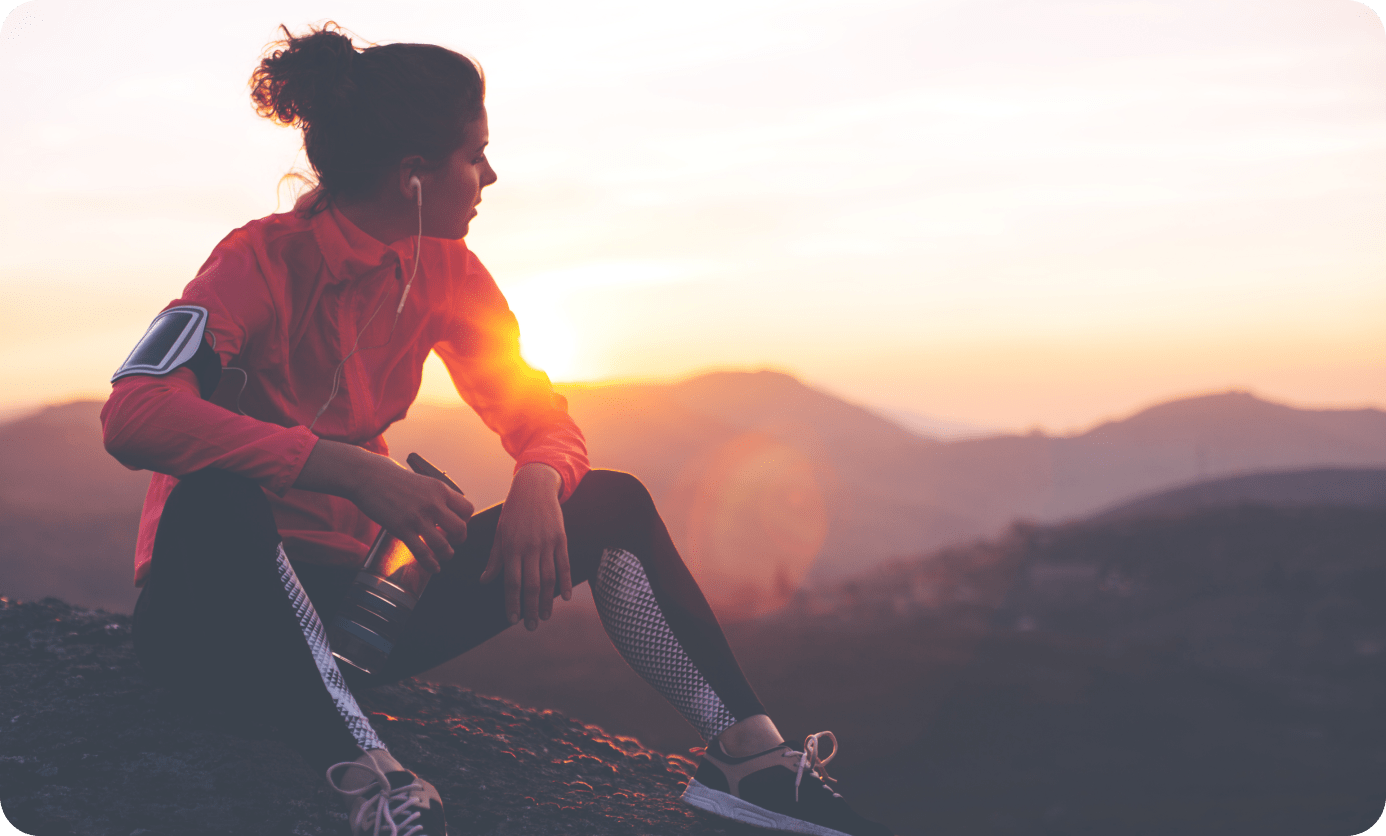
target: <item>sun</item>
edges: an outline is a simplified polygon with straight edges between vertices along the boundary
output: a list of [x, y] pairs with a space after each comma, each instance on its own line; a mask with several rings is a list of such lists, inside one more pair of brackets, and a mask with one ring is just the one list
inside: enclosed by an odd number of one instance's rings
[[521, 354], [530, 365], [545, 372], [553, 381], [573, 381], [579, 374], [576, 332], [565, 311], [553, 303], [538, 299], [521, 301], [511, 299], [511, 307], [519, 320]]

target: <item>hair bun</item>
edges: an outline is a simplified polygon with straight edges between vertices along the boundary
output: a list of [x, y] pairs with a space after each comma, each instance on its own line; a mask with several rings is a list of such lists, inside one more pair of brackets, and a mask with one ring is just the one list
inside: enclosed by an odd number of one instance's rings
[[465, 129], [484, 114], [485, 83], [479, 66], [467, 56], [434, 44], [397, 43], [368, 46], [358, 52], [349, 35], [331, 22], [297, 37], [281, 26], [285, 38], [270, 45], [250, 78], [251, 97], [257, 113], [278, 123], [302, 128], [304, 151], [317, 177], [318, 195], [307, 211], [314, 214], [335, 199], [365, 199], [376, 192], [384, 177], [399, 167], [404, 156], [419, 156], [429, 167], [443, 164], [468, 135]]
[[350, 38], [335, 22], [329, 21], [321, 28], [296, 38], [281, 24], [285, 37], [271, 45], [277, 48], [262, 60], [250, 79], [251, 97], [259, 115], [289, 126], [307, 126], [348, 106], [356, 87], [351, 76], [351, 69], [358, 53]]

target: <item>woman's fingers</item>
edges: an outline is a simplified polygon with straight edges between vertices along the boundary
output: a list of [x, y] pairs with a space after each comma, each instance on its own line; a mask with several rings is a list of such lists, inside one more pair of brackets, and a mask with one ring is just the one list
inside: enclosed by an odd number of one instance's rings
[[422, 511], [423, 520], [420, 535], [440, 560], [450, 559], [453, 555], [455, 545], [461, 545], [467, 538], [467, 523], [473, 512], [471, 503], [459, 493], [440, 483], [434, 483], [438, 486], [432, 490], [440, 491], [435, 501], [428, 504]]
[[493, 548], [486, 567], [480, 577], [480, 582], [489, 583], [503, 572], [505, 580], [505, 607], [510, 624], [524, 619], [527, 629], [536, 630], [538, 620], [548, 620], [552, 614], [552, 601], [555, 587], [558, 583], [566, 601], [571, 599], [571, 579], [565, 543], [560, 543], [557, 552], [551, 551], [546, 555], [542, 547], [515, 547], [504, 543], [498, 538]]
[[560, 593], [565, 601], [570, 601], [572, 597], [572, 584], [570, 566], [566, 540], [566, 535], [559, 542], [555, 551], [555, 566]]
[[436, 525], [449, 545], [453, 547], [459, 546], [467, 540], [467, 520], [448, 515], [437, 521]]
[[421, 525], [419, 533], [430, 552], [436, 565], [453, 557], [454, 551], [447, 538], [439, 528], [434, 524], [424, 521]]
[[382, 462], [367, 478], [358, 483], [350, 498], [369, 517], [384, 527], [410, 550], [425, 568], [435, 572], [454, 554], [453, 544], [461, 544], [467, 538], [467, 523], [473, 512], [472, 504], [458, 492], [436, 479], [416, 474], [383, 457], [377, 457], [369, 460]]
[[555, 561], [551, 550], [546, 552], [541, 552], [538, 561], [538, 585], [536, 591], [539, 618], [546, 621], [551, 617], [552, 611], [553, 593], [555, 585]]
[[451, 511], [464, 521], [470, 519], [474, 512], [474, 506], [465, 496], [449, 488], [445, 497], [446, 504]]
[[454, 546], [459, 546], [466, 541], [468, 533], [468, 524], [473, 512], [472, 504], [458, 493], [448, 488], [447, 505], [438, 526], [442, 529], [449, 543]]
[[516, 469], [497, 527], [496, 540], [506, 572], [506, 599], [507, 613], [512, 622], [522, 617], [529, 629], [537, 629], [538, 621], [550, 618], [556, 586], [570, 595], [571, 580], [566, 551], [566, 540], [559, 497], [562, 481], [557, 471], [545, 464], [530, 463]]
[[490, 583], [500, 576], [504, 567], [504, 560], [502, 555], [502, 551], [499, 539], [495, 539], [487, 563], [479, 579], [479, 583]]
[[404, 544], [421, 564], [431, 572], [436, 573], [441, 569], [440, 564], [427, 544], [418, 536], [399, 537], [400, 542]]
[[540, 553], [536, 550], [527, 550], [523, 556], [523, 612], [526, 628], [532, 631], [537, 629], [539, 612], [540, 586]]
[[520, 605], [523, 567], [521, 556], [507, 549], [502, 556], [504, 563], [506, 609], [509, 622], [513, 624], [519, 620], [521, 612]]
[[493, 547], [486, 567], [481, 575], [481, 582], [490, 582], [503, 573], [505, 578], [504, 605], [509, 623], [524, 621], [527, 629], [536, 630], [539, 621], [551, 618], [555, 593], [559, 592], [567, 599], [571, 598], [571, 570], [560, 516], [556, 525], [532, 514], [515, 513], [522, 503], [507, 503], [502, 510]]

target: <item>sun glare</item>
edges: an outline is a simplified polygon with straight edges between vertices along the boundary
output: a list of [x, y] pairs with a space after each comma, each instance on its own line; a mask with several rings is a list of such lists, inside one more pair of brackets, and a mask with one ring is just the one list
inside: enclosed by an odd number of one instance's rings
[[564, 310], [551, 301], [527, 298], [512, 299], [510, 304], [520, 323], [522, 355], [529, 364], [544, 371], [555, 381], [573, 381], [580, 375], [576, 346], [576, 333]]

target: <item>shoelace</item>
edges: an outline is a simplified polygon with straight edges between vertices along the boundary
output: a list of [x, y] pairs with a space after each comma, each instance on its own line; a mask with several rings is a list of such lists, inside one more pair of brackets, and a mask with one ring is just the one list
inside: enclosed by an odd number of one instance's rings
[[[824, 731], [810, 735], [805, 739], [803, 751], [800, 755], [795, 784], [796, 802], [798, 802], [800, 783], [806, 768], [811, 775], [822, 781], [825, 789], [832, 790], [828, 783], [836, 783], [836, 779], [829, 777], [825, 766], [837, 755], [838, 745], [835, 736], [831, 731]], [[820, 740], [826, 736], [832, 743], [832, 749], [827, 758], [821, 758], [819, 751]], [[838, 793], [832, 792], [834, 797], [841, 797]]]
[[[341, 794], [351, 796], [362, 796], [378, 786], [380, 790], [359, 807], [352, 822], [353, 832], [362, 831], [368, 819], [375, 818], [372, 836], [379, 836], [383, 832], [387, 832], [394, 836], [424, 836], [422, 824], [411, 824], [422, 815], [420, 811], [408, 812], [411, 807], [426, 807], [422, 800], [412, 795], [413, 791], [423, 791], [423, 786], [418, 780], [397, 789], [391, 789], [388, 779], [380, 769], [355, 761], [335, 764], [327, 770], [327, 778], [330, 785]], [[356, 790], [344, 791], [332, 777], [333, 771], [343, 767], [358, 767], [372, 772], [376, 778], [375, 784], [368, 784]], [[382, 831], [382, 825], [388, 826], [388, 830]]]

